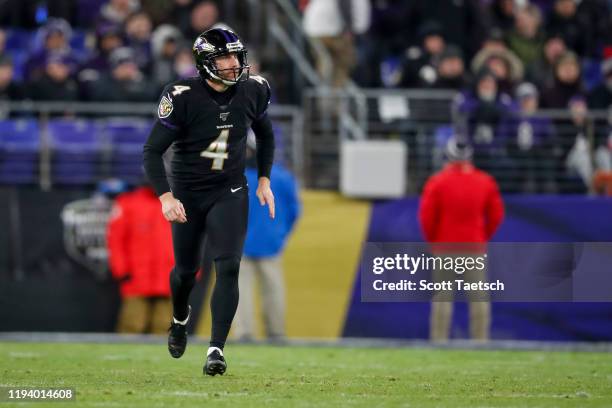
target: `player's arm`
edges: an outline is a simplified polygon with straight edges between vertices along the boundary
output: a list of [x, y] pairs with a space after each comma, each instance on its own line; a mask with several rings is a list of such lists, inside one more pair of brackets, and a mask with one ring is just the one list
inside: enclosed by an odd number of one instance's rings
[[158, 120], [155, 124], [143, 149], [144, 166], [147, 177], [153, 188], [156, 192], [162, 205], [162, 212], [166, 220], [173, 222], [178, 222], [182, 223], [186, 222], [186, 213], [181, 202], [174, 197], [171, 190], [168, 182], [163, 159], [163, 155], [165, 152], [176, 139], [176, 131], [168, 127]]
[[158, 112], [158, 118], [143, 149], [144, 168], [149, 181], [156, 192], [162, 205], [162, 213], [167, 221], [186, 223], [186, 213], [182, 204], [173, 196], [168, 182], [163, 160], [163, 154], [178, 137], [181, 131], [181, 126], [184, 122], [185, 114], [185, 103], [182, 94], [190, 90], [189, 86], [179, 85], [172, 85], [165, 88], [159, 103]]
[[273, 130], [271, 121], [266, 112], [262, 116], [253, 122], [252, 126], [256, 139], [256, 156], [258, 172], [258, 185], [256, 194], [262, 206], [267, 204], [269, 208], [269, 213], [271, 218], [275, 218], [275, 208], [274, 197], [270, 185], [270, 176], [273, 163], [275, 143]]
[[167, 86], [162, 93], [157, 110], [157, 120], [144, 147], [144, 165], [149, 181], [158, 195], [162, 205], [162, 212], [165, 219], [171, 222], [187, 222], [187, 215], [182, 203], [174, 197], [166, 176], [163, 155], [170, 146], [179, 136], [186, 117], [186, 96], [191, 88], [180, 83], [176, 83]]
[[259, 84], [257, 94], [258, 114], [251, 127], [253, 129], [256, 139], [256, 156], [258, 172], [258, 185], [256, 194], [262, 206], [267, 204], [269, 208], [269, 213], [271, 218], [275, 218], [275, 208], [274, 197], [270, 185], [270, 176], [274, 158], [274, 153], [275, 145], [273, 129], [271, 121], [267, 113], [267, 109], [271, 98], [271, 92], [267, 80], [260, 76], [251, 76]]

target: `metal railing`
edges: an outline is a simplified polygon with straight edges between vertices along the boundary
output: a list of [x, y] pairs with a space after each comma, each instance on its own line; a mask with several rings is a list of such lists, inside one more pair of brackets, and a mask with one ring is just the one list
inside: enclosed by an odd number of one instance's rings
[[[72, 118], [76, 120], [88, 119], [95, 122], [103, 128], [105, 121], [110, 121], [118, 119], [134, 118], [152, 125], [157, 106], [149, 103], [111, 103], [81, 102], [39, 102], [23, 101], [3, 103], [2, 109], [12, 118], [19, 119], [34, 119], [38, 120], [40, 130], [39, 134], [40, 139], [38, 183], [43, 190], [49, 190], [54, 184], [52, 173], [53, 164], [52, 159], [54, 152], [50, 143], [47, 125], [52, 118]], [[303, 118], [301, 109], [287, 105], [270, 105], [268, 112], [274, 126], [278, 147], [275, 160], [283, 164], [292, 171], [298, 180], [303, 180], [304, 169], [303, 146], [304, 142], [303, 131]], [[108, 177], [108, 164], [113, 158], [113, 147], [107, 140], [101, 155], [98, 178], [102, 179]]]
[[[303, 28], [302, 17], [296, 6], [297, 1], [287, 0], [242, 0], [243, 5], [248, 9], [243, 20], [239, 21], [236, 7], [238, 0], [232, 0], [225, 3], [225, 15], [230, 24], [241, 24], [240, 31], [246, 33], [247, 40], [256, 46], [256, 50], [265, 54], [270, 63], [267, 69], [276, 80], [274, 86], [278, 91], [281, 84], [286, 97], [293, 103], [300, 104], [304, 98], [310, 99], [313, 92], [328, 98], [340, 91], [345, 97], [339, 100], [344, 106], [340, 107], [342, 124], [340, 128], [343, 137], [358, 139], [367, 139], [369, 121], [367, 117], [367, 98], [360, 88], [350, 79], [341, 91], [331, 88], [333, 73], [333, 58], [323, 44], [316, 38], [308, 36]], [[334, 112], [322, 105], [321, 115], [328, 127], [332, 126]], [[283, 63], [284, 59], [291, 63]], [[316, 68], [312, 61], [316, 61]]]
[[[577, 193], [590, 190], [592, 177], [597, 167], [595, 160], [596, 150], [609, 143], [610, 125], [606, 111], [591, 111], [586, 114], [583, 125], [578, 126], [568, 110], [543, 110], [529, 116], [522, 116], [512, 109], [504, 119], [492, 126], [485, 126], [457, 109], [456, 92], [444, 90], [406, 90], [370, 89], [362, 90], [364, 101], [367, 132], [361, 133], [357, 129], [363, 128], [353, 122], [355, 106], [353, 96], [342, 90], [310, 89], [305, 94], [303, 106], [305, 118], [305, 179], [308, 186], [338, 189], [339, 171], [339, 146], [343, 140], [366, 139], [390, 139], [401, 140], [408, 146], [408, 183], [406, 191], [410, 194], [418, 194], [427, 178], [445, 163], [444, 148], [447, 140], [452, 134], [465, 138], [475, 146], [474, 162], [477, 166], [491, 173], [505, 192], [552, 193]], [[546, 131], [538, 126], [548, 126]]]
[[[316, 92], [327, 95], [333, 95], [337, 92], [341, 92], [349, 98], [341, 101], [348, 105], [342, 109], [344, 113], [342, 119], [344, 123], [343, 131], [349, 133], [351, 137], [361, 139], [365, 138], [368, 123], [367, 118], [366, 98], [359, 86], [349, 79], [342, 90], [336, 90], [331, 87], [334, 61], [329, 52], [318, 39], [308, 36], [303, 29], [301, 16], [293, 3], [288, 0], [272, 0], [267, 3], [269, 33], [276, 42], [293, 62], [293, 67], [304, 77], [311, 88], [315, 88]], [[315, 57], [319, 69], [315, 69], [308, 56], [309, 52]], [[309, 93], [309, 89], [300, 89], [302, 95]]]
[[[458, 111], [453, 100], [458, 93], [452, 91], [367, 89], [362, 91], [363, 99], [357, 104], [354, 96], [345, 90], [315, 88], [305, 90], [302, 107], [282, 105], [272, 105], [269, 112], [277, 131], [278, 151], [277, 159], [289, 167], [305, 187], [337, 189], [339, 177], [339, 147], [342, 140], [391, 139], [403, 141], [408, 148], [407, 189], [408, 194], [418, 194], [425, 180], [444, 163], [444, 144], [450, 135], [457, 134], [476, 143], [474, 160], [478, 166], [492, 173], [506, 192], [578, 192], [591, 189], [590, 181], [603, 148], [609, 141], [608, 113], [604, 111], [588, 112], [584, 125], [579, 129], [572, 120], [572, 115], [567, 111], [541, 111], [530, 118], [547, 121], [552, 130], [546, 143], [539, 143], [540, 136], [521, 124], [521, 117], [515, 117], [505, 128], [480, 126]], [[12, 102], [7, 104], [12, 115], [35, 117], [41, 122], [40, 184], [45, 190], [52, 187], [53, 151], [49, 145], [45, 125], [50, 119], [58, 115], [102, 121], [118, 116], [137, 116], [153, 122], [154, 104], [65, 103], [61, 102]], [[365, 117], [366, 125], [362, 126], [354, 119], [360, 115]], [[112, 161], [112, 148], [102, 159]], [[105, 175], [105, 167], [101, 166], [101, 178]]]

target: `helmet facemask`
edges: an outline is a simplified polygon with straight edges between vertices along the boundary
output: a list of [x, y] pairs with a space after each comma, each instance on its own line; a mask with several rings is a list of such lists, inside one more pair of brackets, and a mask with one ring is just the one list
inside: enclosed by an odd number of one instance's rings
[[[240, 51], [217, 53], [211, 55], [205, 59], [203, 66], [206, 76], [215, 81], [220, 82], [228, 86], [231, 86], [249, 79], [250, 67], [248, 64], [247, 55], [247, 50], [240, 50]], [[226, 55], [232, 54], [236, 54], [239, 64], [239, 66], [235, 68], [219, 69], [216, 62], [216, 58]]]

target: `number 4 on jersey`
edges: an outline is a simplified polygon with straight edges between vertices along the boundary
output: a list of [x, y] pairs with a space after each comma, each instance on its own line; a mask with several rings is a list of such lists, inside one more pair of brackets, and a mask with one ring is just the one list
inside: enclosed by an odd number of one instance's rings
[[184, 92], [191, 89], [192, 88], [188, 86], [178, 85], [174, 85], [173, 88], [172, 95], [175, 96], [180, 95]]
[[224, 165], [224, 161], [228, 159], [228, 155], [227, 151], [228, 145], [229, 129], [223, 129], [217, 139], [210, 144], [206, 150], [201, 152], [200, 156], [213, 159], [212, 166], [212, 170], [222, 170]]
[[258, 82], [258, 83], [263, 85], [265, 83], [269, 88], [269, 84], [268, 82], [264, 77], [257, 75], [251, 75], [250, 78], [251, 78]]

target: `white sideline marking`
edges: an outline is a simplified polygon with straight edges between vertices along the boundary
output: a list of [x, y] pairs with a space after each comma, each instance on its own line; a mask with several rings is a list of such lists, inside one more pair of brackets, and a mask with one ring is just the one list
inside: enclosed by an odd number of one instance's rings
[[8, 355], [12, 358], [38, 358], [43, 356], [43, 354], [31, 352], [9, 352]]
[[205, 392], [183, 391], [174, 391], [166, 393], [163, 394], [171, 395], [189, 397], [207, 398], [212, 397], [218, 398], [227, 397], [235, 397], [248, 396], [250, 393], [242, 392], [219, 392], [213, 393]]
[[131, 358], [131, 356], [123, 355], [116, 355], [110, 354], [112, 355], [106, 355], [102, 356], [101, 360], [116, 361], [123, 360], [127, 360]]

